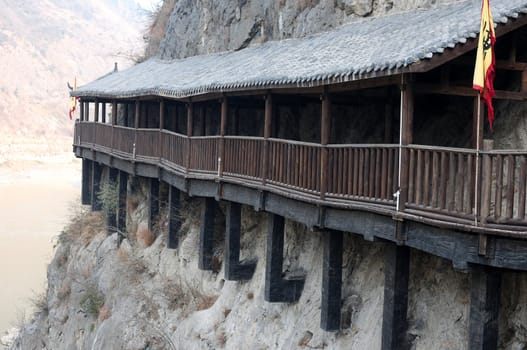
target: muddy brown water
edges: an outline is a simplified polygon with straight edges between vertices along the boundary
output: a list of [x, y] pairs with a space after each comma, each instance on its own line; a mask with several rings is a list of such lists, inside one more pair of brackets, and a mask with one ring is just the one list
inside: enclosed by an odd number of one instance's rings
[[11, 176], [6, 180], [4, 175], [0, 183], [0, 277], [1, 281], [0, 294], [0, 336], [9, 328], [15, 326], [23, 319], [31, 319], [33, 311], [31, 299], [45, 292], [47, 267], [53, 255], [53, 247], [55, 240], [69, 220], [74, 206], [79, 206], [80, 182], [80, 173], [69, 165], [68, 170], [61, 172], [40, 172], [31, 176]]

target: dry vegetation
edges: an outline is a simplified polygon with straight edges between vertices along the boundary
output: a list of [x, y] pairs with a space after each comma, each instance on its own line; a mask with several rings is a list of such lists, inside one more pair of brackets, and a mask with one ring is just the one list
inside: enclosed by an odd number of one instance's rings
[[144, 36], [144, 39], [146, 43], [146, 47], [144, 56], [139, 62], [154, 56], [158, 53], [159, 48], [165, 32], [166, 27], [175, 4], [175, 0], [164, 0], [162, 4], [151, 13], [151, 23], [148, 28]]

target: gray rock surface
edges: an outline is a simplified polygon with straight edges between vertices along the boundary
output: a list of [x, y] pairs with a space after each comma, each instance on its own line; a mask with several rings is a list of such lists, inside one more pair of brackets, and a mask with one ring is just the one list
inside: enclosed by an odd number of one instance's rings
[[232, 1], [210, 0], [197, 1], [189, 0], [176, 0], [172, 14], [167, 26], [165, 36], [161, 43], [159, 54], [161, 58], [180, 58], [193, 55], [240, 49], [252, 43], [299, 37], [331, 29], [345, 23], [359, 20], [365, 17], [380, 16], [391, 13], [417, 8], [425, 8], [448, 2], [455, 2], [455, 0], [242, 0]]

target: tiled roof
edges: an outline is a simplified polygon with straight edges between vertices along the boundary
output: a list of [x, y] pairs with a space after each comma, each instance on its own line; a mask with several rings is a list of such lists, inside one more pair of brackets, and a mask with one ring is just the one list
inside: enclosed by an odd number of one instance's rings
[[[263, 89], [283, 87], [305, 87], [357, 80], [372, 77], [399, 73], [418, 63], [443, 53], [445, 49], [466, 43], [467, 39], [478, 37], [481, 0], [467, 0], [424, 10], [418, 10], [351, 23], [335, 30], [297, 39], [270, 42], [252, 46], [239, 51], [197, 56], [168, 61], [153, 58], [126, 70], [108, 74], [76, 90], [73, 95], [83, 97], [121, 98], [153, 95], [180, 98], [209, 93], [254, 89]], [[510, 20], [527, 13], [527, 0], [491, 0], [494, 21], [498, 24], [507, 24]]]

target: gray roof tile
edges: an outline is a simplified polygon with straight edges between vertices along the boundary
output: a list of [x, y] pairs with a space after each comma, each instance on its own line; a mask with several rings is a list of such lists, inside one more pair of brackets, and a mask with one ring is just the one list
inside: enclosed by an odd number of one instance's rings
[[[466, 42], [468, 38], [475, 38], [479, 30], [481, 0], [468, 0], [424, 10], [418, 10], [382, 17], [358, 21], [341, 27], [335, 30], [297, 39], [269, 42], [233, 52], [226, 52], [166, 61], [153, 58], [126, 70], [109, 74], [81, 87], [71, 94], [77, 96], [111, 98], [121, 98], [154, 95], [181, 98], [200, 94], [254, 88], [268, 88], [286, 86], [315, 86], [329, 83], [363, 79], [375, 75], [388, 75], [444, 52], [444, 50]], [[527, 0], [493, 0], [491, 6], [495, 23], [507, 23], [509, 19], [527, 13]]]

